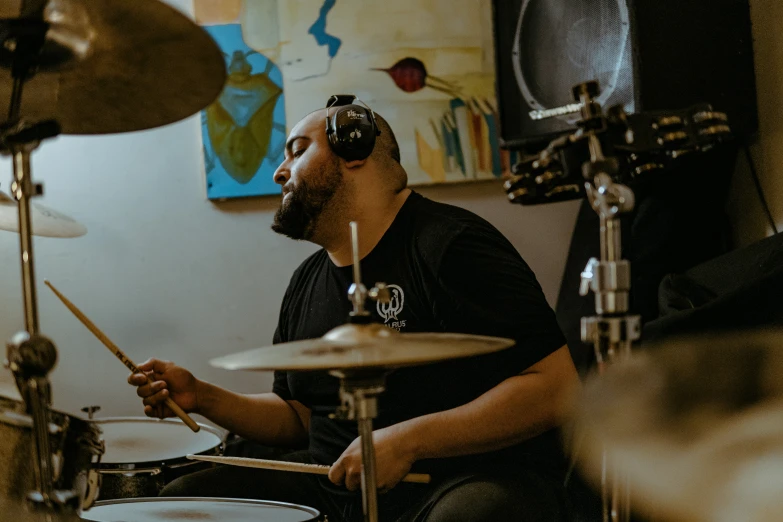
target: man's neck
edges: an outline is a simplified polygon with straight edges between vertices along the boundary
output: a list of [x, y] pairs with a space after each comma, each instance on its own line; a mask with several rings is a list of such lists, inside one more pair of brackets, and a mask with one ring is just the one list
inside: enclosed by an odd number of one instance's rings
[[392, 198], [387, 200], [381, 207], [375, 204], [369, 204], [359, 205], [355, 210], [354, 216], [340, 221], [333, 229], [336, 233], [326, 244], [322, 245], [335, 265], [339, 267], [353, 265], [351, 233], [349, 225], [350, 221], [357, 221], [357, 226], [359, 249], [359, 259], [363, 258], [373, 250], [393, 222], [412, 190], [406, 188]]

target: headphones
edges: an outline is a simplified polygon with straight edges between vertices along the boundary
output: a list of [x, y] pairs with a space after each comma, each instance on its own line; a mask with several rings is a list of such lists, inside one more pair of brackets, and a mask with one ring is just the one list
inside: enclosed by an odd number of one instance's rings
[[[326, 129], [327, 140], [332, 150], [340, 157], [348, 161], [365, 159], [372, 153], [376, 140], [376, 136], [382, 134], [378, 128], [374, 113], [366, 104], [360, 105], [352, 103], [357, 98], [353, 95], [332, 95], [327, 102]], [[330, 108], [338, 107], [336, 111], [330, 114]]]

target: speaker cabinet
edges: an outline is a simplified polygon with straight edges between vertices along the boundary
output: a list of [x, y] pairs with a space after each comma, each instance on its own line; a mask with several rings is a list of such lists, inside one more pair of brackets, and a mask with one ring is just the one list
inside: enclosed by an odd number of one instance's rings
[[621, 103], [628, 112], [685, 108], [696, 103], [711, 103], [716, 110], [727, 112], [736, 137], [747, 138], [758, 129], [749, 0], [493, 0], [496, 69], [502, 145], [510, 149], [548, 141], [561, 134], [571, 131], [578, 115], [569, 115], [541, 120], [531, 118], [531, 111], [556, 108], [572, 103], [571, 88], [577, 83], [597, 79], [603, 89], [599, 101], [604, 108]]

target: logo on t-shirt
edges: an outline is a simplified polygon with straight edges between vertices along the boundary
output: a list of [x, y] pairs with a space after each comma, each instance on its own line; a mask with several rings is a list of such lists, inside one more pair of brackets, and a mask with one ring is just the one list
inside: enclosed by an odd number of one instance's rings
[[384, 321], [386, 323], [393, 319], [394, 321], [387, 325], [393, 328], [399, 329], [405, 326], [405, 321], [398, 318], [399, 314], [403, 311], [404, 301], [404, 293], [401, 287], [397, 285], [392, 284], [386, 286], [389, 290], [391, 299], [389, 303], [383, 303], [378, 300], [376, 307], [378, 313]]

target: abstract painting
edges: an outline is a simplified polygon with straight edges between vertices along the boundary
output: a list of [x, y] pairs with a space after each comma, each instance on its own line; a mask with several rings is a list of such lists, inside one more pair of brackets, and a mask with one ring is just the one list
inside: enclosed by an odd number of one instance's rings
[[207, 195], [208, 199], [218, 199], [280, 193], [280, 188], [272, 179], [273, 173], [282, 160], [286, 135], [285, 112], [282, 75], [278, 67], [264, 55], [248, 47], [243, 40], [241, 24], [207, 25], [204, 29], [214, 38], [225, 56], [228, 74], [225, 86], [218, 99], [202, 112], [202, 135], [206, 175]]
[[279, 67], [285, 94], [285, 120], [291, 125], [313, 110], [323, 107], [331, 94], [353, 93], [389, 121], [400, 144], [403, 165], [408, 173], [410, 185], [459, 182], [500, 177], [507, 173], [513, 158], [499, 148], [499, 130], [496, 100], [491, 0], [292, 0], [195, 0], [197, 17], [200, 9], [216, 20], [236, 19], [241, 26], [244, 42]]

